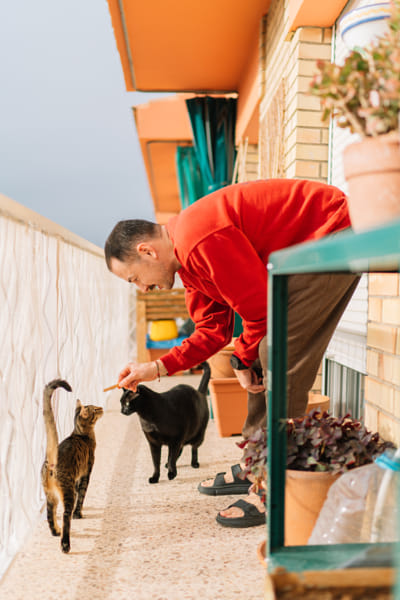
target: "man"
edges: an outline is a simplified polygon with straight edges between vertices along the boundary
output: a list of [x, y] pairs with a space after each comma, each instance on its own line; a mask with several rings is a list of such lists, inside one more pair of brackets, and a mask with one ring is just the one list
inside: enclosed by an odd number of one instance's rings
[[[144, 363], [128, 363], [119, 374], [119, 386], [134, 390], [139, 382], [154, 380], [160, 375], [170, 375], [197, 365], [213, 355], [232, 340], [235, 311], [242, 317], [243, 333], [237, 338], [231, 362], [241, 386], [248, 390], [248, 414], [242, 433], [246, 438], [266, 423], [265, 385], [252, 367], [261, 363], [265, 377], [267, 360], [266, 343], [267, 313], [267, 262], [271, 252], [300, 243], [314, 240], [350, 227], [346, 197], [339, 189], [322, 183], [303, 180], [271, 179], [227, 186], [197, 201], [163, 226], [139, 220], [123, 221], [115, 226], [105, 245], [106, 262], [112, 272], [145, 292], [155, 288], [171, 290], [177, 272], [186, 290], [186, 304], [196, 328], [192, 335], [156, 361]], [[292, 417], [304, 414], [310, 389], [313, 383], [324, 352], [339, 320], [358, 283], [358, 277], [348, 274], [340, 276], [311, 274], [289, 277], [288, 334], [288, 415]], [[251, 493], [218, 514], [217, 521], [223, 525], [233, 527], [247, 527], [265, 523], [265, 508], [256, 494]], [[235, 465], [231, 470], [199, 485], [199, 491], [206, 494], [221, 495], [247, 492], [251, 482], [238, 479], [239, 465]]]

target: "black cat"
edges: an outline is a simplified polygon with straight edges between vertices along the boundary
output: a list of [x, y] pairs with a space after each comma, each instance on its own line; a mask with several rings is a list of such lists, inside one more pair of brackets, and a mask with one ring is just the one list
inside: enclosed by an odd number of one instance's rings
[[202, 444], [209, 418], [209, 411], [207, 401], [207, 389], [210, 376], [210, 367], [206, 361], [200, 365], [203, 370], [201, 381], [197, 390], [188, 384], [180, 384], [163, 393], [158, 393], [143, 385], [139, 385], [136, 392], [125, 390], [120, 400], [122, 413], [128, 416], [135, 412], [138, 413], [142, 429], [149, 443], [154, 467], [154, 473], [149, 479], [149, 483], [158, 483], [160, 475], [161, 445], [167, 445], [169, 449], [167, 467], [169, 480], [176, 477], [177, 473], [176, 462], [182, 451], [184, 445], [190, 444], [192, 448], [191, 467], [199, 468], [198, 455], [198, 447]]

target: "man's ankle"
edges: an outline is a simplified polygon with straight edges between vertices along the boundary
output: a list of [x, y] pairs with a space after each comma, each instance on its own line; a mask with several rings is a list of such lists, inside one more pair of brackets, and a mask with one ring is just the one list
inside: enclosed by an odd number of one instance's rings
[[[247, 479], [253, 483], [254, 483], [255, 479], [253, 475], [250, 472], [247, 476]], [[245, 468], [245, 465], [242, 463], [240, 463], [240, 467], [242, 470], [242, 472]]]

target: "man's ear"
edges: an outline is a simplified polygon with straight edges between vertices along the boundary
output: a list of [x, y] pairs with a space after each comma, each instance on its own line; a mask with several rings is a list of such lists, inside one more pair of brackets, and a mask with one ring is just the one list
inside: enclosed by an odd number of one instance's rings
[[146, 242], [141, 242], [137, 244], [136, 249], [139, 256], [142, 257], [146, 255], [151, 256], [156, 259], [158, 255], [154, 247], [150, 244]]

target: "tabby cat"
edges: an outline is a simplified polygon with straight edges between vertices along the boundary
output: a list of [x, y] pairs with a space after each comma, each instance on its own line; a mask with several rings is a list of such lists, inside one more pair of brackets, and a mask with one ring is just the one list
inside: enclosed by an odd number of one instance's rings
[[47, 501], [47, 519], [51, 532], [55, 536], [59, 536], [61, 532], [57, 522], [56, 512], [59, 498], [64, 506], [61, 546], [62, 551], [66, 553], [70, 552], [70, 533], [71, 515], [75, 518], [82, 518], [82, 507], [94, 462], [94, 455], [96, 444], [94, 429], [95, 423], [103, 415], [103, 409], [92, 405], [84, 406], [77, 399], [74, 422], [74, 429], [71, 435], [58, 444], [58, 438], [54, 415], [51, 405], [51, 400], [53, 393], [57, 388], [61, 387], [68, 391], [72, 391], [67, 381], [60, 379], [56, 379], [47, 384], [44, 389], [43, 398], [43, 413], [47, 438], [46, 457], [41, 472], [42, 482]]

